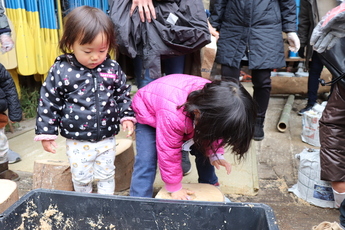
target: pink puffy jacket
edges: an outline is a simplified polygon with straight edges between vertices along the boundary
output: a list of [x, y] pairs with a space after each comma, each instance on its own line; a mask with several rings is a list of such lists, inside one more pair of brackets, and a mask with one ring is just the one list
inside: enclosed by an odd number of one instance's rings
[[[183, 175], [181, 164], [181, 160], [182, 156], [181, 151], [182, 144], [186, 141], [192, 138], [194, 134], [193, 121], [184, 114], [183, 109], [176, 108], [186, 102], [187, 97], [190, 92], [201, 89], [210, 80], [195, 76], [180, 74], [172, 74], [158, 79], [152, 82], [138, 91], [133, 98], [132, 103], [132, 107], [135, 113], [138, 123], [145, 124], [156, 128], [156, 141], [158, 158], [158, 162], [162, 179], [165, 183], [167, 190], [172, 192], [178, 190], [182, 187], [181, 183]], [[224, 151], [222, 147], [217, 154], [223, 155]]]

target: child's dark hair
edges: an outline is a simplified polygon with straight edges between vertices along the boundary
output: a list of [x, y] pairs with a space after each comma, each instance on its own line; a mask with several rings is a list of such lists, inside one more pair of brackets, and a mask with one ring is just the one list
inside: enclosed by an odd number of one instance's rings
[[194, 141], [197, 148], [205, 154], [207, 149], [212, 149], [215, 153], [218, 148], [212, 143], [217, 142], [223, 147], [232, 146], [232, 151], [240, 160], [248, 150], [253, 136], [256, 116], [256, 105], [251, 96], [243, 86], [235, 82], [225, 81], [214, 81], [206, 84], [201, 90], [194, 91], [190, 93], [184, 106], [184, 110], [193, 117], [194, 111], [199, 109], [200, 113], [200, 117], [195, 122]]
[[109, 16], [107, 15], [100, 9], [88, 6], [81, 6], [74, 9], [69, 13], [67, 15], [64, 20], [64, 32], [61, 39], [59, 43], [59, 47], [62, 52], [66, 54], [70, 52], [70, 48], [77, 40], [82, 45], [91, 43], [96, 37], [99, 33], [103, 33], [109, 43], [109, 51], [107, 52], [115, 51], [116, 47], [116, 41], [114, 27], [113, 23]]

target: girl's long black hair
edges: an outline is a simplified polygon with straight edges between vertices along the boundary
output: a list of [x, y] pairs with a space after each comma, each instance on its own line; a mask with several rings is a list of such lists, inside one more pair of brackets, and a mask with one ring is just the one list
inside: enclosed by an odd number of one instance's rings
[[[194, 91], [190, 93], [185, 104], [181, 105], [189, 116], [195, 120], [195, 129], [193, 137], [196, 147], [206, 155], [206, 150], [211, 149], [215, 153], [221, 146], [226, 147], [231, 146], [234, 154], [240, 159], [244, 157], [244, 155], [248, 150], [253, 137], [255, 121], [257, 112], [256, 105], [248, 91], [238, 82], [228, 81], [219, 81], [217, 80], [207, 84], [200, 90]], [[194, 117], [194, 111], [200, 110], [200, 118]], [[219, 145], [214, 145], [217, 141]]]

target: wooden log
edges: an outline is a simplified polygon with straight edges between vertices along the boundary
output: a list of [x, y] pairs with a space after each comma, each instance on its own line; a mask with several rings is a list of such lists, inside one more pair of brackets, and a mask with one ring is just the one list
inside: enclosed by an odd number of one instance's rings
[[[53, 189], [57, 190], [74, 191], [73, 186], [72, 179], [69, 162], [49, 159], [43, 160], [37, 160], [34, 162], [33, 183], [33, 189], [40, 188]], [[130, 187], [131, 178], [133, 170], [134, 160], [134, 154], [133, 141], [129, 139], [116, 139], [116, 145], [115, 172], [115, 192], [122, 191]]]
[[[308, 91], [307, 86], [308, 81], [308, 77], [285, 77], [273, 76], [275, 77], [271, 77], [272, 84], [271, 94], [299, 94], [306, 95]], [[321, 78], [325, 80], [327, 82], [331, 80], [332, 76], [326, 68], [325, 67], [321, 74]], [[323, 86], [319, 85], [318, 93], [326, 93], [330, 91], [330, 86]]]
[[70, 165], [68, 161], [64, 161], [48, 159], [41, 160], [37, 160], [34, 162], [33, 181], [33, 189], [41, 188], [50, 189], [69, 191], [73, 191], [73, 186], [71, 174], [70, 169]]
[[115, 168], [116, 166], [115, 173], [115, 192], [119, 192], [128, 189], [130, 186], [133, 169], [134, 161], [134, 154], [133, 141], [129, 139], [117, 139], [116, 143], [117, 143], [116, 149]]
[[[196, 192], [192, 195], [190, 195], [191, 200], [198, 201], [207, 201], [220, 202], [224, 202], [225, 200], [224, 194], [216, 187], [212, 185], [208, 184], [198, 183], [192, 183], [188, 184], [182, 184], [183, 188]], [[171, 194], [166, 191], [165, 187], [164, 187], [160, 189], [160, 190], [155, 197], [155, 198], [162, 199], [172, 199]]]
[[0, 179], [0, 186], [1, 190], [0, 195], [0, 213], [4, 212], [7, 209], [19, 199], [18, 187], [17, 186], [16, 182], [9, 180], [4, 179]]

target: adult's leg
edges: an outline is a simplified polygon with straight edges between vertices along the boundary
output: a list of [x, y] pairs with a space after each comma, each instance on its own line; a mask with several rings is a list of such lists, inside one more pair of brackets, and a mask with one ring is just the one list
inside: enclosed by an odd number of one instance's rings
[[258, 70], [252, 70], [253, 95], [253, 98], [257, 105], [258, 110], [255, 128], [254, 136], [253, 140], [259, 141], [263, 139], [264, 137], [264, 125], [265, 115], [268, 107], [270, 95], [271, 87], [271, 79], [270, 77], [271, 73], [271, 69], [260, 69]]
[[218, 178], [216, 175], [214, 166], [210, 164], [209, 158], [203, 155], [200, 151], [195, 148], [195, 146], [192, 146], [191, 149], [190, 153], [195, 156], [195, 160], [196, 166], [198, 173], [198, 182], [201, 183], [206, 183], [214, 185], [218, 183]]
[[222, 64], [221, 69], [222, 80], [232, 80], [234, 79], [239, 80], [240, 74], [240, 68], [227, 66], [228, 65], [223, 65]]
[[134, 168], [131, 181], [130, 192], [130, 196], [143, 197], [153, 197], [153, 184], [155, 179], [157, 166], [157, 161], [156, 138], [156, 129], [150, 126], [138, 123], [136, 125], [136, 146], [137, 154], [135, 158]]
[[319, 79], [324, 66], [317, 53], [315, 52], [314, 52], [312, 57], [312, 61], [310, 63], [309, 73], [308, 82], [308, 101], [307, 105], [311, 105], [312, 106], [316, 103], [317, 99], [317, 93], [319, 86]]
[[258, 107], [258, 117], [266, 118], [265, 117], [265, 116], [268, 106], [270, 97], [271, 85], [271, 79], [270, 77], [271, 73], [271, 69], [260, 69], [258, 70], [252, 70], [253, 95], [253, 100], [257, 103]]
[[174, 74], [180, 74], [184, 73], [185, 55], [181, 55], [181, 56], [172, 57], [170, 58], [162, 59], [162, 62], [164, 66], [164, 71], [165, 75]]
[[[135, 74], [136, 82], [138, 89], [142, 88], [143, 87], [151, 82], [156, 79], [154, 79], [150, 78], [149, 69], [145, 69], [144, 71], [143, 67], [142, 59], [138, 56], [133, 59], [134, 73]], [[145, 73], [143, 77], [142, 74], [143, 70]]]

